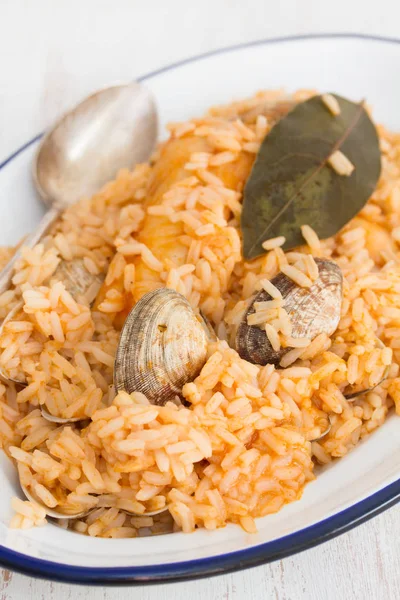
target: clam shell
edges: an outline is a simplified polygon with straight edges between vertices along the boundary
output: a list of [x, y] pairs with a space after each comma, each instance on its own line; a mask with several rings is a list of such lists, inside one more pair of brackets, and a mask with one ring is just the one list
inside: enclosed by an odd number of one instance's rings
[[44, 419], [45, 419], [50, 422], [62, 425], [63, 424], [73, 423], [85, 421], [89, 421], [90, 419], [89, 417], [85, 416], [81, 417], [65, 418], [55, 416], [48, 412], [44, 407], [45, 406], [40, 406], [41, 413]]
[[[82, 259], [75, 258], [70, 261], [62, 260], [59, 264], [51, 279], [63, 282], [67, 290], [71, 293], [73, 297], [79, 301], [81, 297], [85, 296], [86, 300], [90, 303], [94, 300], [100, 288], [105, 274], [94, 275], [88, 272]], [[41, 407], [42, 416], [48, 421], [60, 424], [74, 423], [78, 421], [87, 420], [87, 416], [67, 419], [51, 415], [44, 407]], [[5, 324], [14, 319], [23, 307], [23, 302], [19, 302], [9, 313], [3, 321], [0, 327], [0, 335], [2, 334]], [[22, 386], [28, 385], [25, 379], [16, 379], [9, 377], [2, 367], [0, 370], [0, 379], [6, 382], [11, 381]]]
[[332, 427], [332, 421], [330, 416], [328, 416], [328, 421], [327, 426], [325, 429], [318, 437], [311, 440], [309, 441], [311, 442], [315, 442], [320, 440], [324, 438], [330, 431]]
[[[339, 323], [342, 298], [342, 285], [343, 279], [341, 271], [337, 264], [331, 261], [317, 258], [316, 262], [319, 270], [319, 277], [310, 288], [301, 288], [285, 275], [281, 273], [271, 280], [272, 284], [279, 289], [283, 297], [283, 306], [289, 315], [293, 327], [292, 338], [308, 338], [312, 340], [321, 333], [325, 333], [329, 336], [335, 331]], [[271, 296], [262, 289], [251, 299], [240, 324], [236, 332], [234, 344], [240, 356], [251, 363], [262, 365], [269, 363], [278, 364], [282, 358], [291, 348], [282, 348], [279, 352], [274, 351], [264, 330], [256, 326], [248, 326], [247, 321], [247, 316], [255, 312], [254, 303], [264, 301], [272, 300]]]
[[63, 282], [66, 288], [75, 299], [79, 301], [80, 296], [86, 296], [89, 303], [93, 302], [101, 286], [105, 276], [104, 273], [94, 275], [87, 270], [82, 259], [75, 258], [69, 261], [63, 260], [61, 261], [52, 277], [54, 280]]
[[23, 493], [28, 500], [42, 507], [46, 511], [46, 515], [52, 518], [57, 519], [73, 519], [82, 518], [88, 516], [96, 507], [82, 511], [79, 511], [75, 513], [71, 512], [63, 512], [56, 509], [49, 508], [40, 501], [36, 496], [32, 494], [28, 487], [24, 485], [20, 482], [21, 490], [22, 488]]
[[264, 101], [258, 104], [254, 107], [240, 113], [240, 118], [246, 123], [254, 123], [259, 115], [264, 115], [269, 120], [275, 121], [285, 116], [293, 109], [296, 104], [288, 99], [283, 99], [277, 102], [271, 101]]
[[[381, 384], [385, 380], [386, 380], [389, 374], [390, 369], [390, 365], [388, 365], [384, 372], [381, 380], [375, 385], [371, 387], [357, 389], [357, 386], [349, 386], [344, 392], [344, 396], [349, 402], [353, 402], [358, 397], [371, 391]], [[380, 348], [384, 348], [385, 346], [381, 340], [378, 337], [376, 340], [376, 347]]]
[[[87, 417], [81, 417], [71, 418], [67, 419], [51, 415], [44, 406], [40, 406], [40, 408], [42, 415], [46, 420], [59, 424], [64, 424], [76, 422], [89, 419]], [[24, 305], [23, 302], [19, 302], [8, 314], [4, 320], [0, 328], [0, 337], [1, 335], [5, 324], [13, 319], [21, 312]], [[26, 380], [19, 380], [8, 376], [6, 372], [0, 366], [0, 379], [6, 382], [13, 382], [23, 387], [27, 385]]]
[[[0, 337], [3, 333], [3, 331], [6, 324], [11, 321], [21, 312], [24, 305], [22, 301], [17, 303], [13, 309], [9, 312], [3, 321], [0, 327]], [[23, 386], [27, 385], [25, 380], [20, 380], [10, 377], [4, 369], [0, 366], [0, 379], [7, 383], [8, 382], [12, 382]]]
[[129, 393], [142, 391], [151, 403], [161, 405], [181, 394], [182, 386], [196, 377], [206, 361], [208, 341], [210, 337], [210, 331], [200, 315], [196, 315], [185, 297], [171, 289], [162, 288], [145, 294], [129, 314], [122, 330], [116, 356], [114, 372], [114, 383], [117, 390], [124, 390]]
[[[30, 501], [45, 509], [47, 516], [53, 519], [59, 519], [63, 520], [66, 519], [71, 520], [86, 517], [95, 510], [97, 510], [98, 506], [81, 511], [75, 512], [63, 511], [48, 507], [39, 500], [35, 495], [31, 493], [30, 489], [20, 481], [20, 486], [25, 497]], [[151, 511], [143, 513], [137, 513], [126, 510], [122, 511], [130, 515], [139, 516], [154, 516], [168, 510], [167, 506], [155, 511]]]

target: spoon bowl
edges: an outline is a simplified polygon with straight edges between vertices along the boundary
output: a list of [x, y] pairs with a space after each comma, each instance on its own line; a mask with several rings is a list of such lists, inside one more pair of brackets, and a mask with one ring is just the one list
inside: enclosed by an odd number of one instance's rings
[[93, 195], [105, 183], [114, 177], [119, 169], [125, 167], [130, 168], [137, 163], [147, 160], [156, 142], [158, 126], [156, 106], [150, 93], [145, 87], [135, 81], [128, 84], [109, 87], [96, 92], [85, 99], [72, 110], [64, 115], [44, 137], [39, 147], [33, 166], [33, 176], [38, 191], [46, 204], [55, 204], [65, 207], [76, 202], [83, 197]]

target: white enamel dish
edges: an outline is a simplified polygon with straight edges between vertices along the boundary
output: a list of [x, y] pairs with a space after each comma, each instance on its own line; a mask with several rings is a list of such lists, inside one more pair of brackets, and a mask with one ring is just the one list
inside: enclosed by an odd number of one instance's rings
[[[393, 414], [383, 426], [347, 456], [326, 468], [306, 488], [301, 500], [287, 506], [277, 514], [258, 520], [259, 534], [249, 535], [233, 524], [215, 532], [199, 530], [192, 534], [175, 534], [146, 538], [114, 540], [89, 538], [51, 525], [26, 531], [8, 530], [7, 525], [11, 518], [10, 498], [19, 493], [15, 468], [1, 452], [0, 490], [0, 565], [31, 575], [63, 581], [97, 584], [131, 584], [178, 580], [227, 572], [271, 561], [313, 546], [345, 531], [387, 508], [400, 500], [400, 419]], [[201, 113], [211, 105], [245, 97], [262, 88], [309, 88], [338, 93], [355, 100], [365, 98], [374, 108], [374, 118], [393, 129], [400, 130], [400, 83], [395, 76], [400, 66], [400, 41], [349, 35], [313, 36], [259, 42], [228, 49], [188, 60], [142, 77], [156, 97], [163, 125]], [[14, 243], [38, 221], [44, 208], [34, 193], [30, 175], [31, 162], [40, 136], [36, 136], [0, 165], [0, 217], [2, 225], [2, 244]]]

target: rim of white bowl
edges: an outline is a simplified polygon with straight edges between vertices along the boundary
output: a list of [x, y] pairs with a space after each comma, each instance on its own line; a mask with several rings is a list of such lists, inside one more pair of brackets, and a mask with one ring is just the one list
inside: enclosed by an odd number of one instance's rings
[[[179, 562], [144, 566], [114, 567], [81, 567], [31, 557], [0, 545], [0, 566], [31, 576], [62, 582], [98, 585], [141, 585], [188, 580], [222, 574], [257, 566], [283, 558], [316, 546], [357, 526], [384, 511], [400, 501], [400, 478], [396, 481], [348, 508], [319, 522], [288, 535], [250, 548], [212, 557]], [[349, 39], [388, 44], [400, 45], [400, 39], [375, 35], [352, 33], [320, 33], [278, 37], [234, 45], [200, 54], [160, 68], [137, 78], [138, 82], [143, 82], [173, 69], [214, 56], [257, 46], [327, 39]], [[44, 133], [39, 133], [16, 150], [0, 163], [0, 171], [41, 138]]]

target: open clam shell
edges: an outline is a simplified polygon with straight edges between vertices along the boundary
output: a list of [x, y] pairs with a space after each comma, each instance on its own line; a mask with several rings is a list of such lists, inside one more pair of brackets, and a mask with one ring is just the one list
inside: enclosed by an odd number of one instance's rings
[[[52, 415], [47, 411], [45, 407], [41, 405], [40, 408], [42, 415], [48, 421], [58, 424], [64, 424], [87, 420], [88, 416], [69, 418], [64, 418]], [[7, 323], [15, 319], [22, 310], [24, 305], [23, 302], [19, 302], [8, 314], [0, 327], [0, 338]], [[25, 378], [15, 378], [10, 376], [4, 368], [0, 365], [0, 379], [6, 382], [12, 382], [24, 387], [27, 385]]]
[[[332, 261], [315, 258], [320, 275], [310, 288], [304, 288], [300, 287], [284, 274], [280, 273], [270, 281], [281, 292], [283, 299], [282, 306], [288, 313], [292, 326], [292, 338], [313, 338], [322, 333], [326, 333], [329, 337], [336, 329], [340, 319], [342, 296], [342, 285], [343, 279], [341, 271], [337, 264]], [[252, 298], [247, 307], [235, 335], [234, 344], [240, 356], [252, 363], [262, 365], [269, 363], [278, 364], [282, 358], [291, 348], [282, 348], [278, 351], [274, 351], [264, 330], [257, 326], [248, 325], [247, 316], [255, 312], [254, 303], [272, 300], [272, 298], [266, 291], [262, 290]]]
[[42, 416], [48, 421], [51, 422], [58, 424], [64, 424], [80, 422], [85, 421], [89, 421], [89, 417], [85, 416], [80, 417], [66, 418], [55, 416], [48, 412], [44, 407], [45, 406], [41, 406], [40, 408]]
[[[373, 390], [378, 386], [384, 381], [386, 380], [389, 374], [390, 370], [390, 365], [388, 365], [384, 371], [382, 378], [376, 385], [367, 388], [363, 387], [349, 386], [344, 392], [344, 396], [349, 402], [353, 402], [358, 397], [369, 392]], [[378, 337], [376, 340], [376, 347], [381, 349], [385, 347], [382, 341]]]
[[[14, 320], [22, 310], [23, 306], [23, 302], [18, 302], [15, 306], [7, 315], [3, 321], [0, 327], [0, 337], [3, 335], [5, 327], [9, 322]], [[11, 377], [4, 368], [4, 367], [0, 365], [0, 379], [6, 382], [12, 382], [23, 386], [27, 385], [25, 379]]]
[[114, 383], [117, 390], [124, 390], [130, 393], [137, 391], [143, 392], [151, 403], [162, 405], [180, 395], [183, 385], [196, 377], [206, 361], [208, 341], [211, 337], [211, 332], [201, 316], [195, 314], [185, 297], [171, 289], [163, 288], [145, 294], [129, 314], [122, 330], [116, 356], [114, 372]]
[[325, 437], [330, 431], [332, 427], [332, 421], [330, 416], [328, 414], [328, 422], [326, 428], [321, 432], [319, 436], [311, 440], [310, 441], [310, 442], [314, 442], [319, 441]]
[[105, 277], [105, 273], [95, 274], [89, 273], [84, 264], [83, 258], [75, 258], [69, 261], [61, 260], [52, 278], [56, 281], [62, 281], [66, 289], [78, 302], [81, 297], [85, 296], [87, 301], [91, 304], [95, 299]]
[[[62, 260], [51, 278], [63, 282], [66, 288], [78, 301], [85, 296], [87, 302], [91, 303], [95, 298], [104, 278], [104, 274], [100, 274], [94, 275], [88, 272], [81, 257], [68, 261]], [[65, 418], [57, 417], [52, 415], [42, 406], [41, 411], [44, 418], [52, 422], [59, 424], [73, 423], [78, 421], [87, 420], [87, 417]], [[0, 338], [7, 323], [15, 319], [22, 310], [24, 305], [21, 301], [11, 310], [3, 321], [0, 327]], [[9, 375], [4, 367], [0, 366], [0, 378], [6, 382], [10, 381], [22, 386], [26, 386], [27, 382], [23, 376], [16, 378]]]
[[27, 499], [43, 508], [48, 516], [55, 519], [75, 519], [82, 518], [90, 514], [96, 507], [91, 508], [83, 511], [73, 512], [62, 512], [62, 511], [50, 508], [43, 504], [36, 496], [32, 494], [28, 487], [26, 486], [20, 481], [20, 485], [23, 492]]

